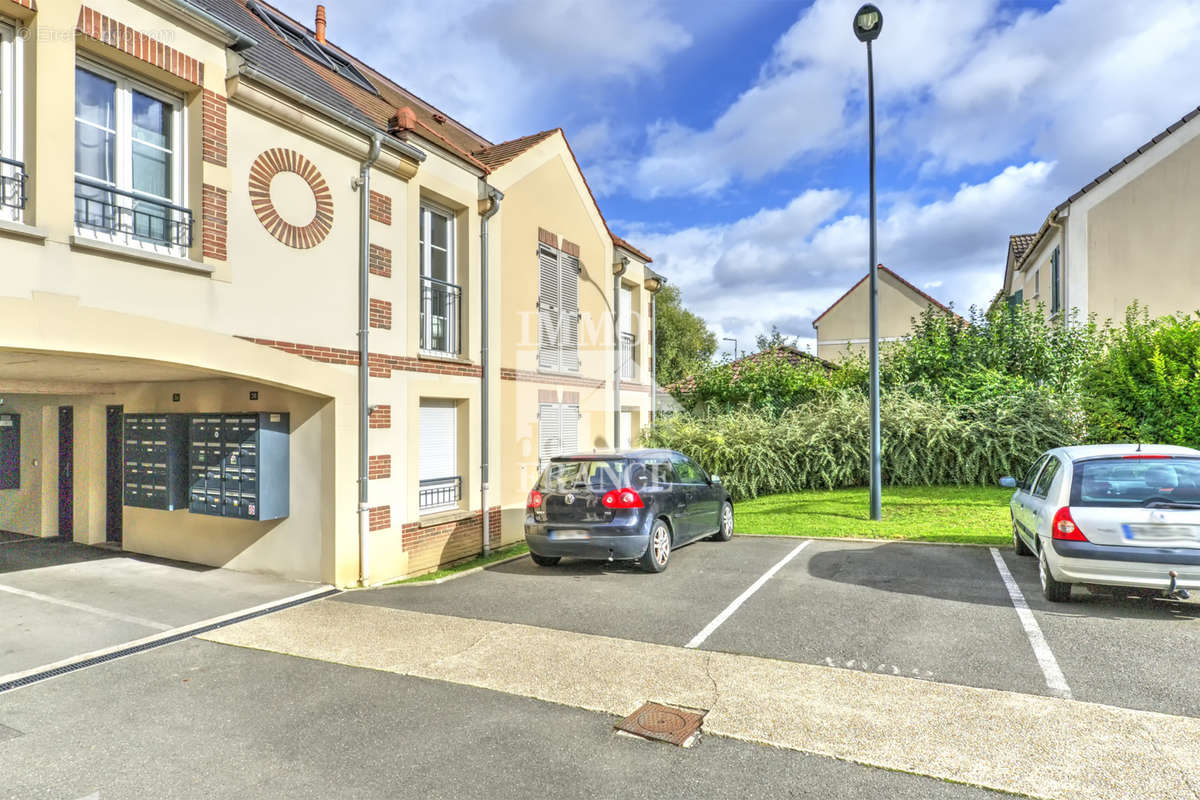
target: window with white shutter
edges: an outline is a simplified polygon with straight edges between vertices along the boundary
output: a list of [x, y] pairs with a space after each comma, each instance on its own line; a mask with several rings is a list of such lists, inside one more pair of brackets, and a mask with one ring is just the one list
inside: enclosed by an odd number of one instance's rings
[[573, 454], [578, 451], [578, 433], [580, 413], [578, 404], [543, 403], [539, 405], [538, 426], [538, 449], [539, 463], [544, 464], [551, 458], [561, 455]]
[[636, 340], [633, 331], [633, 308], [634, 296], [631, 287], [621, 286], [619, 298], [619, 340], [621, 363], [621, 379], [636, 380], [637, 376]]
[[542, 244], [538, 249], [539, 267], [538, 329], [538, 368], [557, 371], [579, 371], [578, 345], [579, 337], [579, 259]]
[[456, 508], [461, 498], [461, 479], [458, 468], [457, 421], [457, 403], [452, 400], [421, 400], [419, 414], [419, 463], [418, 467], [419, 489], [419, 505], [421, 513]]

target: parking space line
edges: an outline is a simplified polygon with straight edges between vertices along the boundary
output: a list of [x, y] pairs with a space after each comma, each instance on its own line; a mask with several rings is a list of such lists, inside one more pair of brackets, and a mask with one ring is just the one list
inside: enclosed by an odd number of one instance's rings
[[163, 631], [170, 630], [172, 626], [156, 621], [112, 611], [92, 606], [0, 584], [0, 591], [9, 593], [38, 601], [61, 606], [141, 626]]
[[1058, 664], [1039, 626], [1020, 589], [997, 548], [991, 547], [990, 551], [1032, 648], [1036, 659], [1045, 677], [1046, 684], [1052, 693], [1065, 699], [1072, 699], [1072, 693]]
[[731, 603], [695, 636], [686, 644], [685, 648], [697, 648], [745, 602], [750, 597], [757, 591], [773, 576], [812, 541], [806, 540], [797, 546], [782, 559], [774, 565]]

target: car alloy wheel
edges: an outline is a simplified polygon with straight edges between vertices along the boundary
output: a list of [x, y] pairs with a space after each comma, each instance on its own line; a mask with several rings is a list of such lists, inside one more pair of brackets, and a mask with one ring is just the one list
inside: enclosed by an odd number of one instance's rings
[[670, 535], [665, 525], [655, 526], [652, 542], [653, 556], [655, 563], [661, 567], [666, 565], [670, 555], [671, 546]]
[[1038, 558], [1039, 571], [1039, 578], [1042, 591], [1045, 593], [1047, 589], [1047, 568], [1044, 554]]
[[721, 521], [722, 531], [724, 538], [728, 538], [732, 536], [734, 523], [732, 506], [726, 504], [723, 509]]

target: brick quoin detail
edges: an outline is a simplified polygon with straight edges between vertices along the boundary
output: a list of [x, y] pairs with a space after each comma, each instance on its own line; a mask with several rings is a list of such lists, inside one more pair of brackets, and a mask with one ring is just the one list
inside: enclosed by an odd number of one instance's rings
[[369, 529], [373, 531], [391, 528], [390, 505], [374, 507], [369, 510]]
[[390, 197], [381, 193], [372, 190], [370, 193], [369, 206], [369, 216], [371, 220], [379, 222], [386, 225], [390, 225], [392, 220], [392, 201]]
[[604, 380], [553, 374], [545, 374], [531, 370], [522, 370], [506, 367], [502, 367], [500, 371], [501, 380], [542, 383], [543, 384], [563, 386], [579, 386], [587, 388], [599, 388], [605, 385]]
[[152, 65], [192, 84], [199, 86], [203, 84], [203, 64], [196, 59], [185, 55], [148, 35], [137, 31], [84, 5], [80, 11], [76, 29], [78, 33], [113, 48], [136, 59]]
[[227, 166], [228, 141], [227, 136], [227, 103], [225, 97], [205, 88], [202, 93], [202, 133], [201, 138], [202, 158], [205, 162], [222, 167]]
[[391, 329], [392, 325], [392, 302], [371, 298], [369, 302], [370, 327], [382, 329]]
[[369, 419], [369, 428], [374, 429], [387, 429], [391, 427], [391, 405], [376, 405], [370, 414]]
[[228, 221], [227, 208], [228, 191], [203, 183], [202, 190], [202, 252], [204, 257], [222, 261], [227, 260], [227, 225]]
[[[481, 366], [474, 364], [397, 356], [372, 352], [369, 358], [369, 373], [371, 377], [390, 378], [393, 370], [462, 377], [480, 378], [482, 374]], [[243, 336], [237, 337], [256, 344], [270, 347], [319, 362], [355, 366], [359, 365], [357, 351], [347, 349]], [[379, 427], [390, 427], [390, 412], [389, 408], [389, 424]]]
[[368, 459], [368, 479], [371, 480], [387, 478], [391, 477], [391, 455], [371, 455]]
[[392, 251], [389, 249], [371, 243], [369, 251], [369, 273], [387, 278], [392, 277]]

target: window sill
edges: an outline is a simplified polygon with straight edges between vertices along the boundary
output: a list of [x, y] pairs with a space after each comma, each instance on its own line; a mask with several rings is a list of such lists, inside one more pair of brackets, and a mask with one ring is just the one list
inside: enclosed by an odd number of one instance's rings
[[43, 242], [48, 238], [48, 232], [46, 229], [29, 225], [16, 221], [0, 219], [0, 234], [8, 235]]
[[440, 509], [432, 509], [420, 512], [419, 527], [424, 528], [464, 520], [474, 516], [473, 512], [459, 508]]
[[74, 249], [97, 252], [150, 265], [171, 268], [210, 276], [215, 270], [201, 262], [182, 257], [156, 253], [138, 248], [104, 241], [80, 235], [72, 235], [69, 240], [70, 246]]
[[474, 364], [468, 357], [461, 355], [438, 351], [422, 349], [418, 351], [418, 358], [424, 360], [439, 361], [463, 364]]

